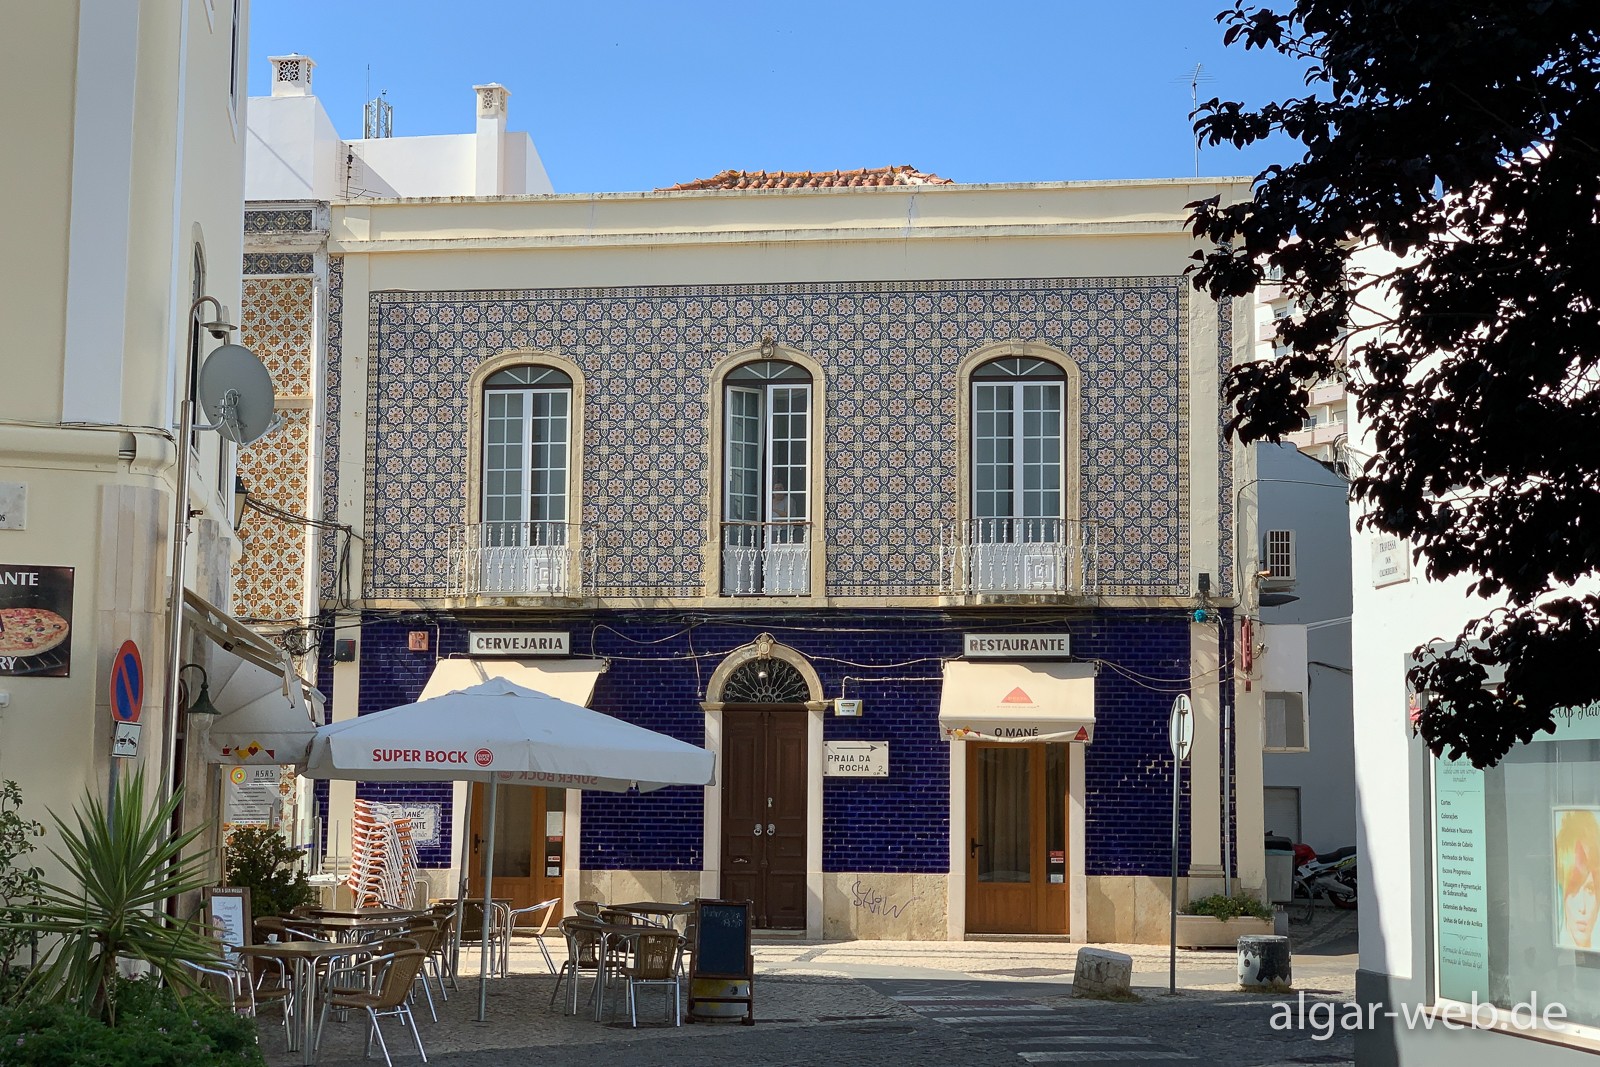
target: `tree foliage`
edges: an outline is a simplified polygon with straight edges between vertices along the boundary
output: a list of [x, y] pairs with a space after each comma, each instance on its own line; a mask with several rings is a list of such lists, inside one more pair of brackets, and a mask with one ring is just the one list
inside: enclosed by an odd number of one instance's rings
[[[1227, 44], [1274, 50], [1307, 64], [1307, 95], [1255, 107], [1213, 99], [1196, 111], [1195, 132], [1205, 143], [1246, 145], [1283, 132], [1304, 148], [1300, 160], [1263, 171], [1246, 202], [1191, 204], [1193, 232], [1218, 244], [1194, 269], [1195, 285], [1217, 297], [1247, 295], [1263, 280], [1263, 263], [1275, 268], [1296, 313], [1280, 327], [1287, 357], [1235, 367], [1226, 381], [1231, 430], [1245, 440], [1275, 440], [1302, 424], [1311, 385], [1344, 376], [1372, 432], [1377, 454], [1362, 460], [1352, 482], [1368, 526], [1406, 538], [1432, 580], [1467, 574], [1485, 609], [1446, 650], [1423, 651], [1408, 681], [1432, 696], [1416, 723], [1431, 750], [1487, 766], [1552, 724], [1551, 710], [1600, 699], [1600, 598], [1588, 591], [1600, 560], [1600, 225], [1600, 13], [1591, 0], [1300, 0], [1278, 11], [1239, 0], [1219, 17]], [[1504, 683], [1485, 688], [1503, 667]]]
[[226, 881], [227, 885], [249, 887], [252, 919], [287, 913], [294, 908], [313, 902], [317, 895], [299, 864], [304, 857], [301, 851], [290, 846], [278, 830], [264, 826], [240, 826], [232, 831], [226, 842]]

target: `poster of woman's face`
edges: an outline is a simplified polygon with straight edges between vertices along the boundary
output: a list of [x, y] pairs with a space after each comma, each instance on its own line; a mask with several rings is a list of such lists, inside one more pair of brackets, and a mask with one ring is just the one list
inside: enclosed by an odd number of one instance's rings
[[1585, 951], [1600, 951], [1595, 935], [1596, 919], [1600, 912], [1600, 841], [1600, 808], [1559, 807], [1553, 809], [1555, 881], [1556, 944], [1561, 947]]

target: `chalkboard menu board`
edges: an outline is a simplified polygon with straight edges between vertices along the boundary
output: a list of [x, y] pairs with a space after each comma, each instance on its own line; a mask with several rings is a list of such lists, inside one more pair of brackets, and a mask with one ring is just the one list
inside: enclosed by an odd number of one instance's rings
[[751, 953], [750, 901], [696, 900], [688, 1018], [695, 1021], [697, 1004], [744, 1004], [745, 1012], [741, 1023], [753, 1025], [753, 957]]

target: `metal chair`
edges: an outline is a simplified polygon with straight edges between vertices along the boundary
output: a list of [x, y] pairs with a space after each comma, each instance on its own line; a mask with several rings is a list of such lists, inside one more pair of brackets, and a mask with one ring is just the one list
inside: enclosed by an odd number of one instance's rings
[[524, 927], [532, 931], [531, 935], [536, 941], [551, 974], [556, 974], [556, 967], [544, 939], [554, 917], [559, 910], [560, 897], [552, 898], [529, 907], [510, 911], [507, 920], [507, 945], [517, 929], [517, 917], [535, 914], [543, 910], [543, 918], [537, 928]]
[[317, 1033], [317, 1044], [320, 1045], [321, 1032], [331, 1010], [364, 1010], [368, 1015], [370, 1027], [364, 1049], [364, 1056], [369, 1055], [373, 1037], [377, 1039], [388, 1067], [392, 1067], [392, 1061], [379, 1025], [380, 1016], [398, 1016], [411, 1031], [423, 1063], [427, 1059], [416, 1023], [408, 1003], [409, 994], [427, 955], [421, 948], [408, 948], [374, 956], [351, 970], [364, 972], [368, 980], [362, 988], [345, 991], [331, 991], [325, 996]]
[[[504, 977], [508, 974], [508, 945], [506, 941], [506, 923], [503, 905], [491, 903], [489, 917], [489, 972]], [[460, 944], [481, 944], [483, 935], [483, 906], [480, 900], [463, 901], [457, 936]]]
[[198, 983], [223, 999], [235, 1013], [253, 1018], [256, 1013], [256, 1004], [253, 987], [248, 972], [243, 968], [224, 961], [214, 961], [204, 964], [189, 960], [180, 960], [181, 964], [196, 974]]
[[671, 986], [672, 990], [669, 1014], [675, 1026], [681, 1026], [681, 966], [683, 939], [674, 930], [645, 930], [629, 937], [632, 949], [631, 957], [617, 971], [627, 980], [627, 996], [631, 1025], [638, 1027], [635, 988], [641, 985], [654, 985]]
[[562, 983], [571, 975], [570, 1006], [566, 1014], [576, 1014], [578, 1009], [578, 981], [582, 971], [592, 971], [596, 978], [591, 993], [592, 998], [600, 982], [601, 953], [604, 936], [603, 928], [593, 922], [580, 918], [566, 918], [558, 925], [567, 943], [567, 958], [560, 968], [550, 1001], [552, 1007], [560, 993]]
[[419, 973], [432, 1020], [437, 1022], [437, 1016], [428, 981], [430, 968], [435, 982], [439, 987], [442, 999], [447, 1002], [449, 996], [445, 990], [438, 958], [442, 953], [445, 942], [445, 926], [436, 920], [429, 917], [412, 920], [405, 929], [405, 937], [415, 942], [428, 955]]

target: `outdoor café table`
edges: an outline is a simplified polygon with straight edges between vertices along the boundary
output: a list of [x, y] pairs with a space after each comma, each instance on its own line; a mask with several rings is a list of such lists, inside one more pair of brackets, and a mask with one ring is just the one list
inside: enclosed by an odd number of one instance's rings
[[654, 918], [659, 919], [662, 926], [675, 926], [675, 920], [694, 911], [694, 903], [642, 902], [610, 905], [608, 910], [636, 915], [647, 919]]
[[303, 1065], [315, 1064], [315, 1026], [317, 1010], [317, 970], [320, 964], [332, 959], [365, 951], [361, 946], [315, 941], [266, 942], [236, 949], [240, 956], [274, 958], [293, 965], [294, 973], [293, 982], [297, 1025], [289, 1030], [290, 1051], [301, 1051]]
[[391, 916], [340, 917], [336, 916], [297, 918], [293, 924], [310, 931], [321, 931], [329, 935], [332, 940], [349, 942], [363, 940], [363, 934], [403, 930], [415, 915], [411, 913], [399, 913]]
[[319, 918], [359, 919], [374, 918], [404, 919], [426, 913], [411, 909], [384, 907], [364, 907], [347, 909], [317, 908], [308, 910], [307, 915]]

